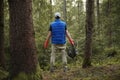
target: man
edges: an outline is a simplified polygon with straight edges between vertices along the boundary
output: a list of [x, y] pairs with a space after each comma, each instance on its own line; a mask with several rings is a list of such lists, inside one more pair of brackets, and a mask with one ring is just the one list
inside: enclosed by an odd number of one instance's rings
[[55, 21], [50, 24], [49, 32], [48, 33], [47, 38], [44, 44], [44, 48], [47, 48], [48, 46], [49, 39], [51, 38], [52, 45], [52, 49], [50, 61], [50, 71], [53, 72], [54, 71], [55, 61], [55, 55], [57, 50], [60, 50], [62, 54], [62, 59], [64, 68], [63, 69], [65, 73], [67, 70], [67, 55], [65, 49], [66, 51], [66, 36], [68, 38], [70, 43], [73, 45], [74, 45], [74, 43], [70, 35], [70, 34], [67, 29], [66, 23], [62, 21], [61, 21], [60, 17], [61, 19], [61, 14], [58, 12], [56, 12], [55, 15]]

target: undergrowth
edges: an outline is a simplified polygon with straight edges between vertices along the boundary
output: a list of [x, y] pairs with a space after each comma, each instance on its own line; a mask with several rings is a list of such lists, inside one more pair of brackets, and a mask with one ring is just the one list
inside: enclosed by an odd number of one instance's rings
[[81, 66], [82, 66], [82, 64], [83, 56], [79, 55], [78, 57], [77, 55], [77, 58], [73, 60], [71, 59], [67, 59], [69, 60], [68, 63], [69, 61], [68, 65], [69, 69], [68, 72], [65, 73], [65, 71], [64, 73], [62, 67], [57, 66], [57, 67], [54, 73], [50, 73], [49, 71], [44, 71], [43, 74], [43, 80], [120, 80], [120, 53], [119, 55], [120, 51], [118, 50], [117, 49], [117, 54], [116, 54], [113, 56], [107, 56], [114, 50], [112, 49], [105, 49], [103, 53], [95, 54], [92, 55], [92, 65], [93, 65], [92, 67], [83, 69]]

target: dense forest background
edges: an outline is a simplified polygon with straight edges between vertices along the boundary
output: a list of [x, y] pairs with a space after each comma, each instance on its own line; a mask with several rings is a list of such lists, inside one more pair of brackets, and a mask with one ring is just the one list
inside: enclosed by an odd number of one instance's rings
[[[26, 75], [29, 71], [26, 74], [22, 73], [16, 78], [14, 79], [9, 79], [12, 80], [40, 80], [40, 78], [44, 80], [97, 80], [119, 80], [120, 76], [120, 36], [119, 38], [120, 32], [120, 1], [118, 0], [85, 0], [87, 1], [79, 0], [31, 0], [32, 2], [32, 15], [34, 32], [35, 44], [37, 53], [38, 65], [39, 63], [36, 73], [31, 74], [36, 76], [31, 77], [30, 73], [26, 78]], [[55, 12], [59, 12], [63, 15], [61, 19], [67, 23], [67, 28], [71, 34], [72, 37], [74, 41], [77, 45], [77, 51], [78, 53], [75, 59], [70, 59], [72, 58], [68, 57], [68, 66], [71, 70], [67, 73], [63, 73], [61, 69], [61, 55], [57, 54], [56, 66], [58, 70], [54, 73], [53, 74], [49, 73], [49, 66], [50, 68], [49, 62], [51, 50], [51, 45], [49, 42], [49, 48], [44, 50], [43, 45], [45, 40], [48, 32], [49, 26], [49, 25], [53, 20], [54, 22], [54, 14]], [[13, 67], [10, 67], [11, 63], [11, 59], [10, 50], [11, 50], [10, 41], [10, 30], [15, 28], [10, 28], [10, 10], [9, 5], [13, 2], [11, 1], [15, 2], [15, 0], [3, 0], [4, 6], [1, 5], [2, 1], [2, 0], [0, 0], [0, 4], [3, 8], [4, 13], [3, 17], [4, 25], [4, 32], [2, 32], [3, 28], [0, 24], [0, 39], [1, 39], [5, 38], [4, 39], [3, 42], [0, 40], [0, 44], [5, 46], [1, 47], [0, 45], [1, 50], [0, 53], [0, 80], [9, 80], [8, 78], [11, 76], [11, 68]], [[85, 62], [85, 54], [87, 50], [90, 50], [90, 63], [93, 67], [87, 67], [87, 68], [84, 66]], [[87, 49], [85, 46], [87, 45], [86, 40], [87, 35], [91, 34], [92, 33], [91, 37], [87, 36], [93, 41], [87, 42], [92, 44], [87, 46], [91, 49]], [[91, 23], [91, 19], [93, 24], [93, 26], [89, 29], [92, 29], [90, 33], [86, 30], [87, 26], [89, 28], [89, 19]], [[89, 16], [89, 12], [93, 11], [88, 11], [89, 9], [94, 11], [93, 12], [91, 16], [93, 17], [91, 18], [86, 17]], [[67, 46], [70, 46], [69, 42], [67, 40]], [[0, 21], [2, 18], [2, 14], [0, 14]], [[4, 37], [3, 36], [2, 38], [2, 33], [4, 33]], [[88, 3], [92, 3], [93, 1], [93, 4], [91, 5]], [[30, 1], [28, 0], [24, 0], [28, 2]], [[22, 11], [18, 11], [21, 13], [22, 15]], [[13, 11], [15, 10], [11, 10], [11, 12]], [[11, 15], [15, 15], [13, 14], [11, 13]], [[14, 58], [13, 55], [12, 58]], [[12, 5], [11, 8], [13, 7]], [[90, 8], [92, 5], [91, 9]], [[1, 51], [4, 50], [3, 52]]]

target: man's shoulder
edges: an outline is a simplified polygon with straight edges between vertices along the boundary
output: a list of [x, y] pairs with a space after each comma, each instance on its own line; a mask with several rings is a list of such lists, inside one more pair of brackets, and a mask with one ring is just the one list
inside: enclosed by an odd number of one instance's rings
[[61, 22], [66, 24], [66, 22], [61, 20]]
[[66, 25], [66, 22], [61, 20], [61, 23]]
[[[65, 24], [66, 25], [66, 22], [61, 20], [60, 20], [60, 23]], [[52, 25], [57, 23], [56, 21], [51, 22], [50, 25]], [[59, 23], [59, 22], [58, 23]]]
[[50, 23], [50, 25], [55, 23], [55, 21], [54, 21]]

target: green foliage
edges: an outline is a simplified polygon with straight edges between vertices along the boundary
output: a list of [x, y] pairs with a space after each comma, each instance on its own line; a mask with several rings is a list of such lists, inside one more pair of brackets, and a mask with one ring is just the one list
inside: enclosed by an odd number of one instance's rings
[[[62, 72], [61, 71], [61, 57], [58, 53], [56, 65], [60, 72], [56, 70], [55, 74], [51, 74], [48, 72], [41, 71], [40, 68], [44, 70], [49, 70], [50, 56], [51, 51], [50, 44], [52, 43], [49, 43], [49, 47], [46, 51], [43, 47], [44, 42], [46, 38], [49, 27], [50, 22], [54, 20], [54, 12], [58, 11], [62, 14], [62, 18], [61, 18], [63, 21], [63, 0], [59, 1], [60, 0], [53, 0], [55, 1], [54, 6], [50, 4], [49, 0], [33, 0], [33, 18], [35, 33], [35, 37], [36, 45], [40, 67], [37, 68], [37, 72], [32, 74], [27, 74], [22, 72], [14, 79], [17, 80], [40, 80], [41, 76], [41, 72], [43, 72], [43, 74], [46, 74], [47, 78], [46, 80], [59, 80], [57, 79], [66, 80], [72, 80], [70, 79], [77, 80], [81, 80], [79, 79], [86, 80], [112, 80], [119, 80], [117, 78], [120, 73], [118, 67], [114, 66], [118, 70], [112, 75], [111, 76], [112, 72], [108, 72], [112, 70], [114, 71], [114, 68], [110, 69], [106, 69], [109, 68], [106, 66], [111, 65], [118, 65], [120, 62], [120, 49], [119, 51], [120, 45], [120, 36], [119, 38], [120, 30], [120, 23], [119, 25], [120, 19], [120, 1], [118, 0], [110, 0], [112, 4], [111, 5], [111, 9], [109, 13], [108, 12], [108, 0], [103, 0], [103, 1], [100, 5], [100, 24], [99, 29], [97, 24], [95, 23], [94, 29], [93, 42], [92, 46], [93, 50], [91, 60], [92, 58], [92, 64], [98, 67], [94, 67], [89, 69], [80, 69], [84, 56], [85, 34], [85, 12], [83, 6], [82, 0], [67, 0], [67, 23], [67, 27], [71, 34], [73, 39], [77, 44], [78, 54], [76, 58], [74, 60], [68, 57], [68, 65], [71, 69], [69, 70], [71, 71], [66, 74]], [[9, 59], [10, 55], [9, 34], [9, 12], [7, 0], [3, 0], [5, 1], [5, 10], [4, 8], [5, 14], [5, 45], [6, 59], [7, 69], [9, 66]], [[0, 69], [0, 79], [6, 78], [9, 75], [8, 72], [4, 71]], [[109, 41], [109, 37], [108, 32], [111, 27], [112, 35], [111, 39], [112, 41], [112, 47], [108, 46]], [[115, 50], [118, 54], [114, 57], [107, 57], [107, 54]], [[78, 10], [78, 3], [80, 3], [80, 7]], [[52, 7], [52, 14], [50, 13], [51, 9], [51, 5]], [[69, 44], [67, 41], [67, 46], [69, 46]]]
[[8, 77], [8, 75], [9, 75], [7, 71], [6, 71], [1, 68], [0, 69], [0, 80], [1, 80]]
[[104, 53], [107, 54], [113, 52], [115, 50], [112, 46], [111, 48], [106, 48], [104, 49]]
[[[63, 1], [58, 1], [56, 0], [52, 6], [52, 14], [50, 13], [51, 9], [51, 5], [49, 1], [47, 0], [34, 0], [33, 3], [33, 17], [35, 33], [35, 37], [37, 50], [39, 63], [42, 69], [45, 70], [49, 68], [49, 63], [51, 50], [50, 45], [52, 44], [49, 44], [49, 47], [46, 51], [43, 47], [44, 42], [46, 38], [50, 23], [51, 22], [55, 20], [53, 20], [54, 16], [54, 12], [58, 11], [62, 14], [62, 18], [61, 18], [63, 21]], [[74, 0], [69, 0], [71, 1], [67, 1], [67, 27], [68, 29], [71, 33], [73, 39], [81, 44], [81, 43], [83, 44], [78, 47], [84, 46], [83, 41], [85, 40], [79, 37], [81, 36], [84, 36], [84, 25], [85, 15], [83, 11], [83, 5], [81, 0], [77, 0], [75, 3], [77, 4], [75, 5], [73, 5]], [[79, 11], [77, 6], [79, 1], [80, 5]], [[79, 15], [78, 16], [78, 11], [81, 14]], [[81, 48], [79, 48], [80, 50], [81, 52]], [[77, 19], [79, 18], [80, 20]], [[80, 21], [80, 26], [79, 24]], [[52, 16], [52, 20], [51, 18]], [[60, 58], [61, 60], [61, 57]]]
[[108, 44], [107, 42], [109, 42], [110, 39], [109, 36], [108, 32], [111, 31], [112, 38], [111, 36], [112, 42], [112, 46], [115, 46], [120, 47], [119, 45], [120, 43], [119, 42], [120, 38], [118, 37], [120, 32], [120, 23], [119, 25], [120, 18], [120, 14], [119, 16], [120, 10], [120, 5], [119, 7], [120, 3], [119, 0], [115, 0], [114, 2], [114, 0], [110, 0], [110, 4], [108, 1], [109, 0], [104, 0], [104, 2], [102, 4], [102, 17], [101, 21], [104, 23], [103, 26], [105, 28], [104, 32], [105, 30], [105, 33], [106, 37], [105, 35], [106, 38], [104, 39], [108, 40], [105, 42]]

